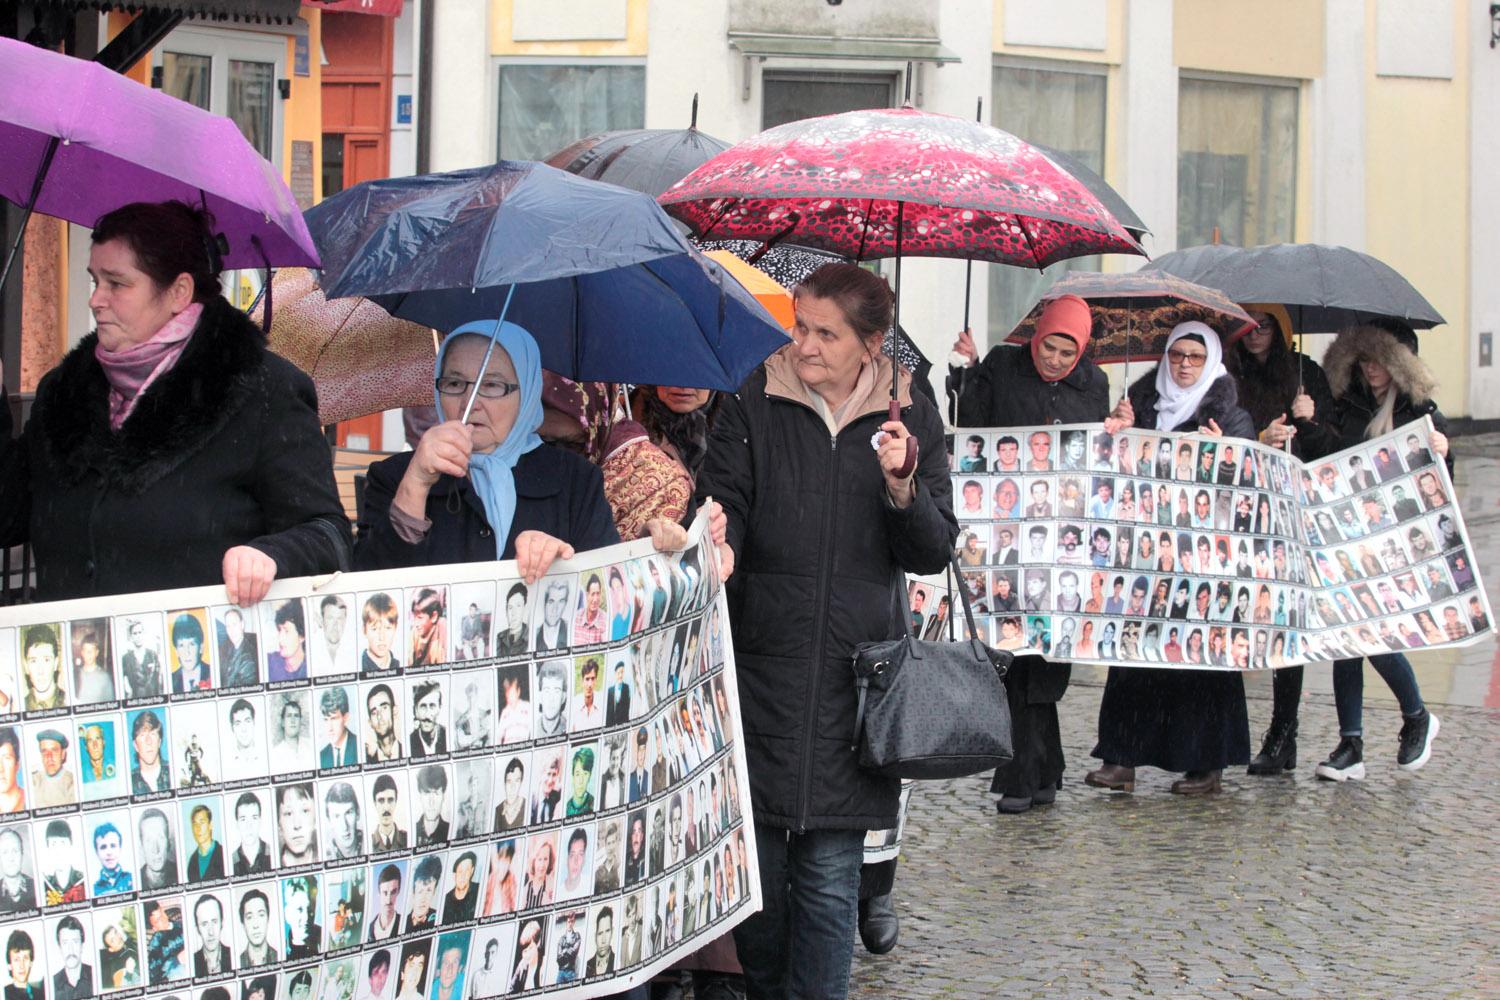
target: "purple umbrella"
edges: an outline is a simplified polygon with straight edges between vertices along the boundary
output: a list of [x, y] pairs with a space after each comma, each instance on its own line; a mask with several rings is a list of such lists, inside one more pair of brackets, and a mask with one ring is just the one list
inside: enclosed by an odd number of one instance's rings
[[[146, 87], [99, 65], [0, 37], [0, 196], [33, 211], [91, 227], [102, 214], [132, 202], [177, 200], [206, 206], [229, 245], [222, 258], [227, 267], [321, 266], [297, 203], [279, 173], [250, 145], [232, 121]], [[16, 251], [13, 245], [0, 278], [2, 288]]]

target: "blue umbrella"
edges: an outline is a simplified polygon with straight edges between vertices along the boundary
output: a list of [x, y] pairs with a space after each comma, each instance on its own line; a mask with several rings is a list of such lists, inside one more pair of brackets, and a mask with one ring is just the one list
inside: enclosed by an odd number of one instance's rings
[[306, 221], [325, 264], [321, 284], [327, 297], [364, 296], [400, 318], [444, 330], [478, 319], [503, 318], [529, 329], [540, 344], [542, 367], [576, 380], [661, 384], [732, 390], [769, 354], [789, 341], [772, 316], [724, 270], [692, 248], [650, 196], [575, 176], [539, 163], [503, 161], [492, 166], [448, 173], [371, 181], [342, 192], [306, 212]]

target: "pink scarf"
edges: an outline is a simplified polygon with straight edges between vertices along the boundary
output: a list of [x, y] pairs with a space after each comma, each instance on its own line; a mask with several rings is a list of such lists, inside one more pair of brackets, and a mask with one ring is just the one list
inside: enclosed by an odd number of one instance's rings
[[149, 339], [119, 351], [108, 351], [100, 344], [96, 345], [95, 356], [101, 366], [110, 385], [109, 400], [109, 416], [111, 428], [117, 432], [133, 411], [141, 395], [160, 376], [173, 367], [186, 347], [203, 311], [202, 303], [193, 303], [170, 320]]

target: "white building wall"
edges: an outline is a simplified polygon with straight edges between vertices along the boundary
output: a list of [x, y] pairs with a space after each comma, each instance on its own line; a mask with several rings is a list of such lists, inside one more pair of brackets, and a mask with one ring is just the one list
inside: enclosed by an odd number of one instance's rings
[[489, 4], [486, 0], [434, 0], [432, 71], [432, 127], [430, 137], [430, 169], [436, 173], [484, 165], [494, 161], [495, 76], [490, 55]]
[[[1173, 55], [1173, 0], [1133, 0], [1125, 6], [1125, 44], [1122, 58], [1123, 130], [1121, 145], [1123, 168], [1117, 190], [1151, 229], [1144, 246], [1155, 257], [1176, 248], [1177, 210], [1178, 74]], [[1114, 257], [1124, 270], [1136, 270], [1146, 259], [1129, 256]]]
[[[1470, 189], [1468, 193], [1469, 241], [1469, 317], [1471, 374], [1470, 383], [1469, 414], [1478, 419], [1500, 418], [1500, 368], [1496, 368], [1495, 341], [1500, 335], [1500, 237], [1500, 184], [1496, 180], [1496, 164], [1500, 162], [1500, 123], [1494, 112], [1500, 105], [1500, 52], [1489, 48], [1490, 20], [1487, 4], [1474, 3], [1467, 6], [1470, 77]], [[1479, 368], [1481, 343], [1487, 336], [1491, 343], [1490, 366]]]
[[[418, 46], [420, 37], [420, 2], [405, 4], [394, 25], [389, 161], [389, 176], [410, 176], [416, 172], [416, 136], [419, 125], [418, 116], [417, 68], [419, 64]], [[398, 110], [403, 98], [409, 99], [411, 107], [410, 122], [402, 123], [398, 117]]]

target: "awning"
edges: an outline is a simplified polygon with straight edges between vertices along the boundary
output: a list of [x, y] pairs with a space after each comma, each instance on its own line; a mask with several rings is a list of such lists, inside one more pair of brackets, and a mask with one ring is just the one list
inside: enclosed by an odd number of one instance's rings
[[299, 17], [301, 0], [32, 0], [35, 6], [74, 10], [120, 11], [130, 13], [177, 14], [201, 20], [252, 22], [290, 24]]
[[308, 6], [332, 12], [346, 13], [360, 13], [380, 16], [399, 17], [402, 11], [403, 0], [303, 0]]
[[743, 56], [742, 99], [748, 99], [750, 94], [752, 61], [776, 57], [803, 59], [853, 60], [942, 64], [961, 61], [957, 54], [943, 46], [937, 38], [770, 34], [762, 34], [730, 31], [728, 35], [729, 45]]

